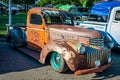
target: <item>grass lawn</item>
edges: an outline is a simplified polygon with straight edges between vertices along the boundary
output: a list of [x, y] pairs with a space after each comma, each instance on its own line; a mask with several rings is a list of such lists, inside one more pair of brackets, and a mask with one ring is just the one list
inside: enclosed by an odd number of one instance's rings
[[[4, 25], [9, 23], [8, 18], [10, 16], [6, 15], [0, 15], [0, 37], [6, 37], [7, 31], [7, 27], [8, 26]], [[12, 24], [20, 23], [24, 23], [25, 25], [26, 21], [26, 13], [21, 13], [18, 15], [13, 15], [12, 18]]]

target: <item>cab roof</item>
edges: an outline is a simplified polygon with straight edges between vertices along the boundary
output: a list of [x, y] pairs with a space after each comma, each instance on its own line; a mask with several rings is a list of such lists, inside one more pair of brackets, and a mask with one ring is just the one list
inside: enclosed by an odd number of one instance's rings
[[35, 12], [41, 12], [43, 10], [57, 10], [59, 9], [51, 8], [39, 7], [35, 7], [37, 8], [33, 8], [28, 11], [28, 13]]

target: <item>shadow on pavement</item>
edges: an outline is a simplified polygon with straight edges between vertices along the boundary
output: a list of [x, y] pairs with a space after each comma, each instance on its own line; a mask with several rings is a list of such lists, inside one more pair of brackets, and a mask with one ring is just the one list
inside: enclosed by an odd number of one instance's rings
[[43, 65], [30, 57], [24, 54], [23, 54], [19, 51], [14, 50], [10, 49], [7, 43], [5, 42], [0, 42], [0, 74], [3, 74], [13, 72], [23, 71], [31, 69], [43, 67], [45, 65]]
[[[95, 76], [92, 77], [92, 80], [97, 80], [108, 79], [116, 76], [120, 76], [120, 53], [119, 55], [120, 51], [112, 51], [112, 57], [113, 63], [111, 67], [106, 70], [102, 71], [104, 72], [95, 73]], [[63, 74], [73, 74], [75, 73], [69, 70]], [[84, 75], [88, 75], [90, 74], [86, 74]]]
[[[24, 54], [19, 51], [11, 50], [6, 42], [5, 45], [3, 41], [2, 44], [0, 41], [0, 74], [3, 74], [13, 72], [17, 72], [24, 71], [32, 69], [44, 67], [46, 65], [43, 65], [30, 57]], [[113, 65], [108, 69], [102, 72], [98, 73], [96, 73], [96, 75], [91, 78], [94, 80], [108, 79], [116, 76], [120, 76], [120, 54], [117, 54], [120, 52], [116, 52], [112, 51], [112, 53]], [[61, 74], [73, 74], [75, 73], [69, 70], [66, 72]]]
[[96, 73], [96, 77], [95, 75], [92, 80], [97, 80], [108, 79], [113, 77], [120, 76], [120, 53], [119, 55], [120, 51], [118, 51], [112, 50], [112, 55], [113, 63], [111, 67], [104, 71], [99, 73]]

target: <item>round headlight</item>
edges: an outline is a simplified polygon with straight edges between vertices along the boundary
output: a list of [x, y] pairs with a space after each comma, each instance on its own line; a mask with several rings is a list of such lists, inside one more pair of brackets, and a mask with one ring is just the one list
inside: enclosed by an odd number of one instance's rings
[[107, 45], [109, 48], [113, 48], [114, 46], [114, 42], [110, 41], [112, 42], [108, 42]]
[[80, 45], [79, 52], [81, 54], [83, 54], [85, 52], [86, 48], [86, 47], [82, 45], [81, 47]]

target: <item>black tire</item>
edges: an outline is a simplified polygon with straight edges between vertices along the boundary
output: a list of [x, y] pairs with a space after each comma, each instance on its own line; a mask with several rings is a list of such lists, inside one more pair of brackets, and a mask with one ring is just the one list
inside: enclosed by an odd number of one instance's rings
[[16, 41], [12, 38], [10, 38], [9, 41], [9, 45], [12, 49], [16, 49], [15, 42]]
[[13, 10], [12, 13], [12, 15], [15, 15], [16, 14], [16, 10]]
[[51, 55], [50, 62], [51, 65], [54, 70], [58, 72], [64, 72], [68, 70], [68, 67], [65, 61], [62, 56], [58, 53], [57, 52], [53, 52]]
[[80, 21], [82, 19], [78, 17], [77, 16], [76, 21]]

